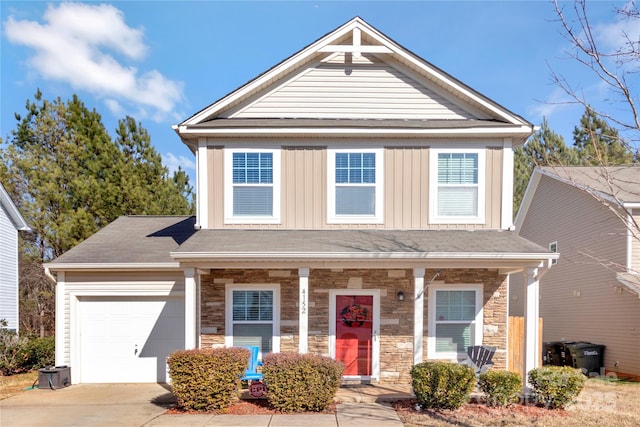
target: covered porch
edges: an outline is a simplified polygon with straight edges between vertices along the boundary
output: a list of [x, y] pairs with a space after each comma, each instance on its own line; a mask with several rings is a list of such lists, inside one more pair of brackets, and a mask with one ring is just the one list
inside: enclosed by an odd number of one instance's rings
[[[408, 384], [408, 373], [412, 365], [427, 360], [461, 361], [461, 347], [466, 343], [497, 346], [496, 368], [507, 369], [507, 295], [509, 274], [524, 274], [526, 278], [526, 303], [525, 368], [527, 372], [537, 366], [540, 353], [538, 319], [538, 281], [555, 255], [510, 232], [492, 231], [291, 230], [200, 230], [170, 255], [179, 262], [185, 274], [185, 348], [227, 346], [242, 343], [248, 329], [255, 329], [256, 319], [234, 320], [234, 299], [255, 296], [265, 290], [271, 292], [274, 318], [265, 322], [273, 328], [267, 350], [323, 354], [340, 360], [344, 320], [345, 298], [350, 298], [367, 312], [365, 339], [357, 336], [365, 329], [351, 329], [351, 338], [366, 348], [364, 368], [348, 372], [347, 379], [388, 383]], [[446, 298], [477, 298], [477, 305], [460, 303], [460, 309], [474, 309], [473, 318], [450, 319], [439, 311], [436, 301]], [[447, 330], [454, 338], [446, 340]]]

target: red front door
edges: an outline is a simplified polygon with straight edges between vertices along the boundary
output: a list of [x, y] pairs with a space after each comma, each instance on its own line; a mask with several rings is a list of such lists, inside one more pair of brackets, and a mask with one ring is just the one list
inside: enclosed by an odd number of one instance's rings
[[336, 333], [335, 348], [336, 359], [344, 363], [345, 367], [344, 376], [370, 376], [372, 372], [373, 314], [373, 295], [336, 295], [335, 305], [336, 309], [335, 328]]

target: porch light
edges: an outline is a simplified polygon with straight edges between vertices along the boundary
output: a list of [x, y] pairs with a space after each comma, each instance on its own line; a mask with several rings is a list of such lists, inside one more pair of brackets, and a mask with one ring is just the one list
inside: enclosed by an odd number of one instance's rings
[[398, 291], [397, 293], [397, 297], [398, 301], [404, 301], [404, 297], [405, 297], [403, 292], [402, 291]]

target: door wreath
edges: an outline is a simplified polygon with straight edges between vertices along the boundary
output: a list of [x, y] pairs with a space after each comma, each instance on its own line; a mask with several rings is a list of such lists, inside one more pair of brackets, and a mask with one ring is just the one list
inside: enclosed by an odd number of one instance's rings
[[357, 304], [351, 304], [346, 306], [342, 309], [341, 314], [342, 321], [346, 326], [351, 327], [361, 327], [365, 322], [367, 318], [368, 313], [368, 309]]

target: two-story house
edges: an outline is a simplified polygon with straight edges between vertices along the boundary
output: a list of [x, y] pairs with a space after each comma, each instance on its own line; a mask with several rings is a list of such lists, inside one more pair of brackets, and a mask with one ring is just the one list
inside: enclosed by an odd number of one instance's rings
[[0, 320], [6, 321], [6, 328], [17, 332], [19, 329], [19, 292], [18, 231], [30, 231], [30, 228], [9, 196], [4, 187], [0, 183]]
[[[594, 167], [558, 167], [540, 167], [534, 171], [516, 220], [516, 232], [522, 236], [561, 254], [560, 258], [540, 283], [540, 313], [544, 321], [543, 341], [584, 341], [605, 345], [604, 368], [622, 377], [632, 376], [640, 377], [640, 297], [640, 166]], [[522, 315], [525, 309], [522, 297], [522, 282], [516, 278], [512, 282], [509, 307], [512, 315]]]
[[197, 213], [195, 217], [122, 217], [47, 266], [57, 282], [56, 364], [71, 364], [73, 382], [165, 381], [165, 356], [177, 348], [204, 348], [258, 344], [262, 353], [290, 351], [328, 355], [345, 363], [345, 379], [407, 383], [411, 366], [424, 360], [462, 360], [469, 345], [485, 344], [497, 347], [495, 367], [506, 368], [508, 275], [523, 274], [531, 303], [527, 312], [527, 369], [534, 367], [538, 358], [537, 288], [539, 277], [556, 255], [508, 230], [512, 224], [513, 150], [532, 134], [534, 126], [402, 47], [360, 19], [356, 17], [174, 127], [177, 134], [196, 156]]

